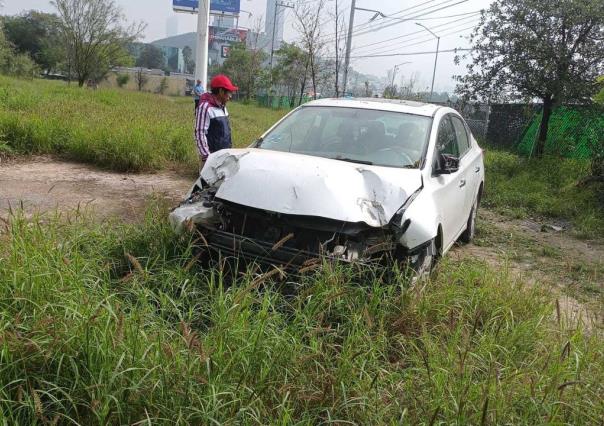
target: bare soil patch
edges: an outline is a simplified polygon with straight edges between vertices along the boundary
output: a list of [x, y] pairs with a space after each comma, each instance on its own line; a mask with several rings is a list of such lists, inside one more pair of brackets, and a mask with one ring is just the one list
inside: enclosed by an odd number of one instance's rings
[[138, 217], [144, 209], [145, 202], [152, 196], [160, 196], [176, 203], [180, 201], [192, 183], [192, 179], [181, 176], [173, 172], [162, 172], [154, 174], [139, 174], [117, 173], [103, 170], [87, 165], [62, 161], [46, 157], [35, 157], [25, 160], [5, 161], [0, 166], [0, 217], [8, 216], [10, 208], [22, 207], [27, 214], [58, 209], [64, 211], [85, 207], [92, 208], [96, 215], [101, 218], [116, 216], [131, 221]]

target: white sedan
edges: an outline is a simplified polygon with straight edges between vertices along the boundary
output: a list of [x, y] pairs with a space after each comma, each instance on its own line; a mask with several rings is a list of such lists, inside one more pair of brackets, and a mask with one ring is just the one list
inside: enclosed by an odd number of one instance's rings
[[170, 222], [177, 232], [193, 227], [203, 234], [203, 239], [210, 251], [290, 268], [304, 268], [323, 257], [350, 262], [365, 262], [383, 259], [408, 262], [419, 276], [428, 273], [437, 259], [446, 253], [457, 240], [468, 242], [474, 237], [476, 214], [484, 185], [483, 153], [462, 117], [453, 109], [436, 105], [395, 100], [373, 99], [326, 99], [307, 103], [289, 113], [248, 148], [222, 150], [211, 154], [184, 202], [170, 213]]

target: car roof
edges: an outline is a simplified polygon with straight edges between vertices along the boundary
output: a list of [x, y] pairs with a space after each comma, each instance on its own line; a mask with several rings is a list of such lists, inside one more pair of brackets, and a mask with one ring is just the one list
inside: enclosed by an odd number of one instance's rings
[[317, 106], [328, 107], [341, 107], [365, 109], [379, 110], [406, 113], [432, 117], [441, 106], [427, 103], [403, 100], [395, 99], [371, 98], [328, 98], [311, 101], [303, 105], [305, 107], [313, 107]]

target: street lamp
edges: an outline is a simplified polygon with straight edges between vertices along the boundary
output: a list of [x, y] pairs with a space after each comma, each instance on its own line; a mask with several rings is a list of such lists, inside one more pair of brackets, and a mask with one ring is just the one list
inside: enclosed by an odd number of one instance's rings
[[431, 87], [430, 96], [430, 102], [432, 102], [433, 92], [437, 63], [439, 50], [440, 37], [438, 36], [432, 31], [424, 25], [416, 22], [416, 26], [417, 25], [423, 28], [431, 34], [437, 39], [437, 44], [435, 60], [433, 74]]
[[347, 40], [344, 69], [343, 88], [343, 92], [345, 95], [347, 86], [348, 72], [350, 59], [350, 55], [352, 39], [352, 35], [354, 23], [355, 10], [367, 11], [375, 13], [369, 22], [371, 22], [379, 16], [386, 17], [382, 12], [375, 10], [371, 9], [359, 8], [356, 7], [356, 0], [352, 0]]
[[394, 86], [395, 75], [398, 68], [400, 66], [411, 63], [412, 62], [404, 62], [399, 64], [398, 64], [394, 66], [393, 71], [391, 86], [391, 87], [395, 87]]

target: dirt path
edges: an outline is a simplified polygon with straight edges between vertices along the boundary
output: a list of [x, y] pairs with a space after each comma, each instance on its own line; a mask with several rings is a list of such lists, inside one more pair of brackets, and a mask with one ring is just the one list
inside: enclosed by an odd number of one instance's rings
[[27, 214], [37, 211], [46, 211], [54, 209], [69, 210], [84, 206], [91, 207], [101, 217], [118, 216], [130, 221], [138, 215], [151, 195], [157, 194], [175, 202], [180, 201], [192, 183], [193, 179], [180, 176], [172, 172], [165, 172], [154, 174], [133, 174], [109, 172], [87, 165], [60, 161], [45, 157], [38, 157], [27, 160], [19, 160], [0, 164], [0, 216], [6, 217], [10, 208], [22, 205]]
[[[580, 240], [572, 237], [568, 232], [541, 232], [542, 224], [528, 220], [512, 220], [483, 209], [479, 214], [478, 234], [474, 244], [454, 247], [449, 256], [460, 261], [469, 258], [482, 260], [499, 270], [505, 269], [526, 282], [548, 286], [559, 295], [561, 309], [571, 317], [589, 318], [590, 323], [604, 324], [604, 246], [601, 242]], [[7, 217], [9, 207], [22, 205], [27, 213], [59, 209], [64, 210], [75, 209], [79, 205], [92, 207], [100, 217], [118, 216], [131, 222], [140, 215], [147, 199], [154, 194], [166, 198], [175, 204], [179, 201], [191, 185], [193, 178], [184, 177], [172, 172], [163, 172], [155, 174], [132, 174], [108, 172], [91, 166], [60, 161], [44, 157], [0, 163], [0, 217]]]

